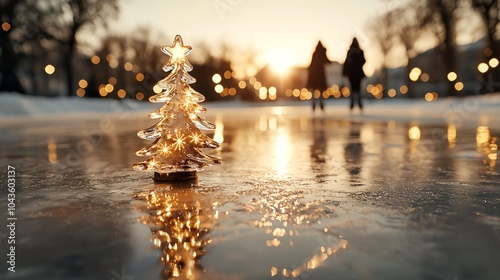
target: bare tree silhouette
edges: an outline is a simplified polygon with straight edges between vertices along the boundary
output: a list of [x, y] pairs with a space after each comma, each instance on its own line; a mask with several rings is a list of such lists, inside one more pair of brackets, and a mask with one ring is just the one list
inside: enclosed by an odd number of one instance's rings
[[73, 95], [73, 67], [72, 63], [74, 54], [77, 46], [77, 33], [85, 27], [94, 27], [98, 25], [106, 25], [107, 20], [116, 16], [118, 12], [118, 0], [57, 0], [38, 5], [38, 9], [52, 10], [56, 16], [46, 17], [40, 20], [39, 24], [43, 27], [43, 34], [49, 38], [53, 39], [60, 43], [63, 48], [63, 58], [66, 75], [66, 85], [67, 95]]
[[500, 6], [498, 0], [472, 0], [472, 5], [480, 15], [485, 27], [487, 43], [491, 51], [491, 57], [499, 57], [498, 49], [495, 43], [495, 38], [500, 21]]
[[0, 84], [0, 91], [10, 91], [22, 93], [25, 92], [19, 81], [16, 71], [19, 60], [19, 57], [15, 47], [16, 42], [13, 40], [12, 36], [21, 25], [22, 15], [16, 12], [22, 6], [26, 4], [26, 1], [20, 0], [2, 0], [0, 3], [0, 18], [3, 22], [1, 31], [0, 32], [0, 71], [1, 75]]

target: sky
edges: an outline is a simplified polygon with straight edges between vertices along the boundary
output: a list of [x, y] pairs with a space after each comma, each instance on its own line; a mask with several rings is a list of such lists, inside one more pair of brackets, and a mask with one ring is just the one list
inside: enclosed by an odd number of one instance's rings
[[393, 6], [396, 1], [384, 0], [239, 0], [185, 0], [181, 1], [167, 0], [121, 0], [119, 18], [110, 22], [109, 27], [112, 32], [123, 33], [133, 32], [139, 27], [148, 27], [155, 34], [164, 34], [162, 40], [167, 40], [162, 44], [170, 44], [176, 34], [181, 35], [185, 43], [193, 47], [193, 53], [197, 52], [195, 47], [201, 43], [207, 45], [215, 55], [219, 53], [223, 44], [236, 48], [245, 54], [251, 49], [255, 52], [257, 62], [261, 65], [268, 63], [277, 69], [289, 66], [307, 66], [319, 39], [326, 46], [329, 59], [343, 63], [347, 49], [354, 36], [358, 37], [367, 57], [366, 72], [370, 75], [380, 62], [377, 48], [365, 31], [368, 23]]

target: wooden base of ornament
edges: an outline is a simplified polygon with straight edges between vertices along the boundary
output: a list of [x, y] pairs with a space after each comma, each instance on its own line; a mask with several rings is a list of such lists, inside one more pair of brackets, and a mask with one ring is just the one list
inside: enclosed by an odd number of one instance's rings
[[153, 180], [158, 181], [156, 182], [175, 181], [190, 180], [197, 179], [197, 171], [180, 171], [182, 172], [166, 173], [162, 173], [154, 172]]

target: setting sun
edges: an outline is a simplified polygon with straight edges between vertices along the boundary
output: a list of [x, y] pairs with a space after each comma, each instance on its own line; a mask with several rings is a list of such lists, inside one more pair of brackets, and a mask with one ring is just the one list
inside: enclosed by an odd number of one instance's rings
[[270, 52], [268, 56], [267, 55], [267, 60], [270, 67], [278, 74], [282, 75], [286, 73], [295, 62], [295, 58], [294, 54], [291, 50], [287, 49], [277, 49], [271, 52]]

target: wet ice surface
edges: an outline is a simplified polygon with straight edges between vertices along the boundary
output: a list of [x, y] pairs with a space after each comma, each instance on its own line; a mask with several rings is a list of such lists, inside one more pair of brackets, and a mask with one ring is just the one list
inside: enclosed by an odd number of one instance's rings
[[[130, 166], [139, 160], [133, 153], [147, 143], [135, 137], [135, 132], [151, 124], [145, 117], [118, 119], [38, 122], [3, 126], [0, 150], [2, 166], [13, 165], [17, 173], [17, 208], [16, 273], [6, 273], [6, 231], [2, 229], [1, 279], [168, 279], [177, 275], [181, 278], [218, 279], [497, 279], [500, 272], [500, 178], [497, 160], [497, 138], [500, 132], [490, 126], [468, 127], [375, 121], [357, 117], [338, 119], [333, 115], [312, 117], [309, 111], [301, 117], [271, 108], [245, 117], [233, 116], [220, 109], [211, 119], [219, 126], [214, 136], [223, 145], [219, 152], [224, 162], [199, 173], [198, 187], [190, 188], [183, 184], [154, 184], [150, 174], [132, 171]], [[8, 206], [3, 198], [0, 203], [3, 214]]]

